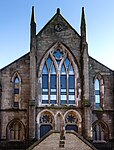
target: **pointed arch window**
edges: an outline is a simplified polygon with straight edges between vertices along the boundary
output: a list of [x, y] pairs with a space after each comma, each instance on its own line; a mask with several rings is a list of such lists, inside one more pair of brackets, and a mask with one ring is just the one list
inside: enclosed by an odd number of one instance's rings
[[21, 79], [18, 73], [15, 73], [12, 79], [13, 85], [13, 89], [14, 99], [14, 103], [13, 104], [15, 108], [19, 108], [19, 103], [21, 95], [20, 96], [21, 90]]
[[[57, 104], [62, 105], [66, 104], [71, 105], [75, 105], [76, 103], [76, 95], [77, 97], [76, 88], [76, 83], [78, 76], [78, 71], [77, 66], [73, 61], [72, 57], [70, 56], [69, 58], [69, 55], [67, 51], [64, 51], [60, 49], [55, 50], [57, 51], [50, 51], [48, 54], [46, 59], [45, 60], [42, 71], [42, 104]], [[70, 58], [72, 59], [69, 59]]]
[[94, 85], [95, 91], [95, 108], [100, 109], [98, 108], [103, 108], [104, 94], [104, 84], [102, 76], [99, 74], [98, 74], [95, 79]]
[[97, 78], [95, 81], [95, 104], [97, 108], [100, 108], [100, 82]]
[[12, 122], [8, 124], [7, 129], [7, 139], [11, 141], [18, 141], [26, 139], [25, 138], [25, 129], [23, 124], [21, 124], [23, 123], [18, 120], [12, 120], [14, 121], [10, 121]]
[[14, 82], [14, 107], [19, 107], [19, 100], [20, 86], [20, 81], [18, 77], [16, 75]]

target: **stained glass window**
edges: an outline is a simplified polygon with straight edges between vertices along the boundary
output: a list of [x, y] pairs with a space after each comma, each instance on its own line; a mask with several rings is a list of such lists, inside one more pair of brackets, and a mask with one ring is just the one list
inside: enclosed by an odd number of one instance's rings
[[[56, 51], [52, 52], [49, 53], [49, 57], [45, 60], [42, 72], [42, 104], [58, 104], [62, 105], [67, 104], [72, 105], [76, 104], [76, 92], [75, 87], [76, 89], [75, 80], [76, 80], [75, 75], [74, 68], [68, 56], [67, 50], [66, 52], [61, 50], [61, 52], [58, 48]], [[77, 71], [78, 73], [78, 70]]]
[[98, 79], [96, 79], [95, 82], [95, 103], [97, 108], [101, 107], [100, 106], [100, 83]]
[[14, 107], [18, 108], [19, 107], [19, 103], [20, 91], [20, 81], [18, 76], [16, 76], [14, 80]]

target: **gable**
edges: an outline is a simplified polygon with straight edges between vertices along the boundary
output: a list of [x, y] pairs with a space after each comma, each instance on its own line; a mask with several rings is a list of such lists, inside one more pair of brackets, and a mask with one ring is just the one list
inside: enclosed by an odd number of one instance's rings
[[[60, 13], [56, 13], [52, 19], [47, 23], [41, 31], [37, 34], [36, 39], [36, 43], [37, 51], [41, 52], [41, 54], [44, 50], [44, 52], [51, 47], [54, 43], [59, 42], [63, 43], [64, 44], [72, 50], [70, 51], [75, 51], [75, 50], [79, 52], [80, 54], [80, 49], [81, 37], [71, 26], [63, 17]], [[38, 53], [37, 55], [39, 55]]]
[[56, 35], [57, 33], [65, 31], [70, 30], [73, 32], [74, 32], [75, 36], [78, 38], [80, 38], [80, 36], [77, 32], [66, 20], [60, 13], [60, 11], [58, 7], [57, 12], [50, 20], [41, 30], [37, 35], [38, 36], [43, 35], [41, 34], [46, 33], [47, 30], [49, 35], [49, 33], [53, 34], [55, 31]]

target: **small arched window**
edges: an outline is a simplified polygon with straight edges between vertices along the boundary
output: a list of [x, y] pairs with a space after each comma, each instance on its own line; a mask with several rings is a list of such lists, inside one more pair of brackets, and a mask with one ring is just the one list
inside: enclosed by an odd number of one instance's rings
[[69, 56], [68, 52], [64, 50], [64, 52], [62, 49], [58, 49], [55, 51], [53, 50], [49, 52], [48, 53], [44, 62], [43, 68], [42, 71], [42, 104], [58, 104], [63, 105], [67, 104], [70, 105], [76, 105], [77, 96], [77, 92], [76, 90], [78, 75], [78, 69], [77, 65], [73, 62], [73, 59], [71, 55]]
[[13, 88], [14, 100], [14, 106], [15, 108], [19, 108], [20, 97], [21, 95], [20, 96], [21, 90], [21, 79], [18, 73], [15, 73], [12, 79], [13, 84]]
[[14, 120], [10, 122], [7, 127], [7, 139], [11, 141], [20, 141], [25, 139], [25, 128], [22, 122], [18, 120]]
[[103, 108], [104, 107], [103, 103], [104, 99], [104, 82], [102, 76], [99, 74], [97, 74], [97, 77], [96, 75], [94, 84], [95, 92], [95, 108], [100, 109], [98, 108]]
[[14, 81], [14, 107], [19, 107], [19, 101], [20, 87], [20, 81], [18, 77], [16, 77]]
[[97, 121], [93, 124], [93, 140], [96, 141], [107, 141], [108, 139], [108, 129], [107, 125], [100, 121], [101, 122]]
[[95, 104], [97, 108], [100, 108], [100, 104], [101, 106], [100, 101], [100, 82], [97, 78], [95, 81]]

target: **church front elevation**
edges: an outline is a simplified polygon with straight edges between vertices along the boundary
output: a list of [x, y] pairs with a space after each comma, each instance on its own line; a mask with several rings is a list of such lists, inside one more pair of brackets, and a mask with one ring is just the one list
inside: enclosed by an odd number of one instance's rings
[[34, 11], [34, 7], [32, 7], [32, 11], [30, 27], [30, 52], [26, 54], [0, 70], [0, 148], [13, 149], [43, 149], [50, 147], [49, 149], [58, 149], [60, 148], [77, 150], [81, 149], [84, 150], [101, 149], [112, 150], [114, 145], [114, 71], [110, 69], [93, 58], [88, 53], [88, 44], [86, 40], [86, 23], [85, 19], [84, 8], [82, 8], [81, 24], [80, 29], [80, 34], [67, 22], [61, 14], [59, 7], [56, 13], [38, 34], [36, 31], [36, 24]]

